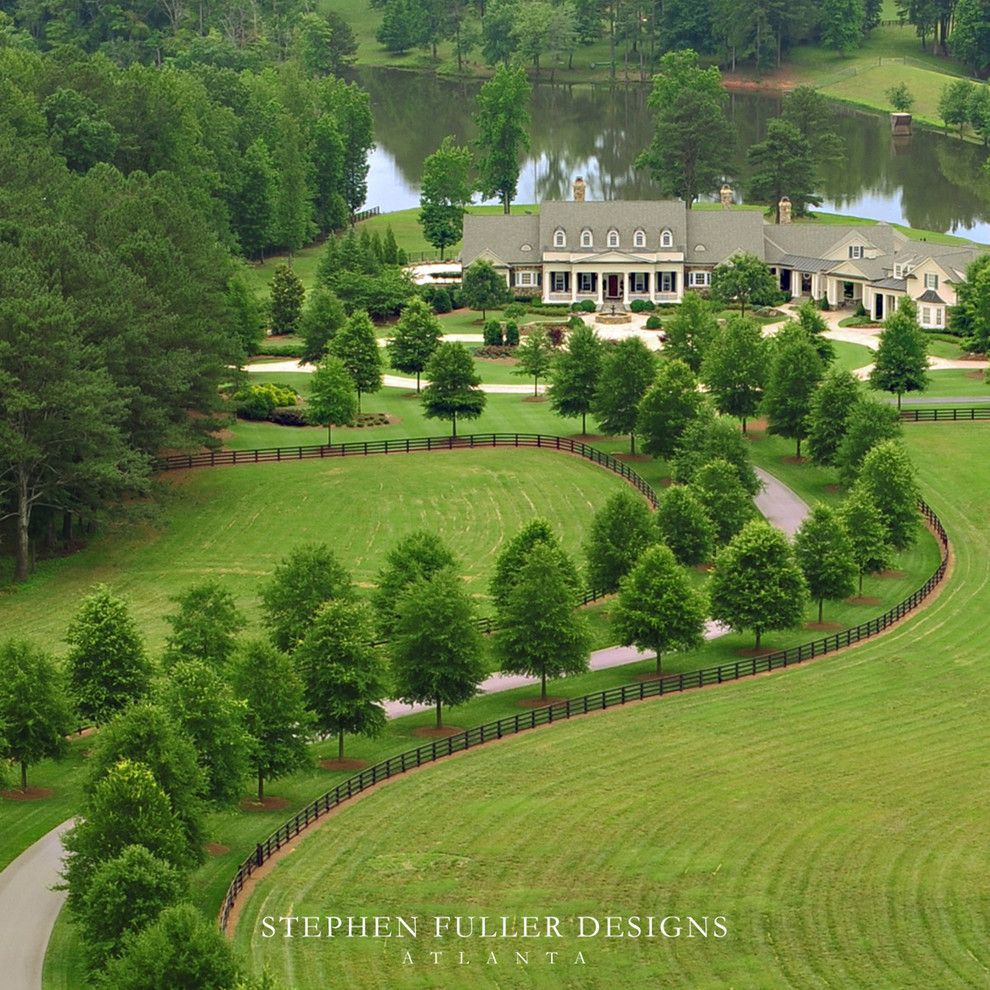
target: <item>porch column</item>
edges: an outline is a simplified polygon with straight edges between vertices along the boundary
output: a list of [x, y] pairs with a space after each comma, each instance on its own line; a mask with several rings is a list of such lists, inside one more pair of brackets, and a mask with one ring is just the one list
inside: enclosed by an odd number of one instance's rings
[[604, 274], [600, 271], [596, 273], [597, 297], [597, 306], [602, 308], [604, 301], [603, 293], [604, 289]]
[[577, 273], [572, 267], [570, 270], [570, 274], [571, 302], [573, 303], [577, 301]]
[[623, 304], [628, 306], [629, 302], [629, 272], [624, 272], [619, 276], [622, 280], [623, 292]]

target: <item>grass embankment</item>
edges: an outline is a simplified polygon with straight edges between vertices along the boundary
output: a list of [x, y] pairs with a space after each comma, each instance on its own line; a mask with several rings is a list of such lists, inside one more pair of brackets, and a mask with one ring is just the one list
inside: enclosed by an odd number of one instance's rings
[[[657, 982], [680, 987], [766, 986], [978, 986], [986, 976], [982, 930], [990, 839], [981, 802], [986, 788], [985, 713], [990, 693], [984, 651], [990, 591], [990, 549], [984, 521], [990, 508], [990, 468], [980, 455], [990, 437], [990, 427], [913, 427], [907, 436], [928, 497], [948, 525], [958, 555], [952, 578], [934, 604], [875, 643], [790, 673], [596, 716], [507, 741], [390, 784], [333, 817], [277, 866], [247, 902], [237, 945], [303, 990], [337, 980], [351, 987], [550, 987], [579, 977], [582, 987], [637, 987]], [[460, 968], [451, 952], [433, 967], [426, 951], [452, 947], [426, 938], [410, 944], [370, 940], [260, 940], [257, 932], [262, 914], [421, 915], [726, 915], [731, 933], [725, 940], [555, 940], [552, 947], [534, 939], [530, 967], [513, 966], [514, 942], [463, 943], [472, 965]], [[483, 965], [490, 946], [503, 957], [499, 967]], [[586, 951], [587, 967], [570, 966], [578, 949]], [[558, 965], [549, 967], [542, 951], [559, 950]], [[402, 967], [401, 950], [412, 950], [415, 965]]]

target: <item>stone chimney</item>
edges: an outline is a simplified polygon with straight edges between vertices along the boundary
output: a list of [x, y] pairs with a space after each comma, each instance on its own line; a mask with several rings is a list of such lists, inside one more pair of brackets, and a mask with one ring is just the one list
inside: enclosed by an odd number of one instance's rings
[[791, 224], [791, 201], [787, 196], [783, 196], [778, 203], [778, 222], [781, 224]]
[[573, 200], [576, 202], [585, 202], [586, 184], [581, 176], [575, 178], [573, 185]]
[[723, 184], [720, 191], [720, 200], [722, 209], [730, 209], [733, 203], [733, 192], [731, 188], [728, 184]]

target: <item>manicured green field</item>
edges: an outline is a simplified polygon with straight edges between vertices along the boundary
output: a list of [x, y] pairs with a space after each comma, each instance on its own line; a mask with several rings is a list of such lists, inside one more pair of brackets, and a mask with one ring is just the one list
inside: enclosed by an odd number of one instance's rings
[[[914, 427], [907, 435], [928, 496], [948, 525], [958, 556], [951, 581], [933, 605], [880, 640], [795, 672], [588, 718], [492, 746], [389, 785], [334, 817], [277, 866], [249, 901], [236, 942], [301, 990], [339, 982], [350, 987], [692, 987], [977, 987], [985, 981], [986, 946], [982, 938], [990, 841], [982, 800], [987, 786], [985, 713], [990, 694], [984, 654], [990, 571], [986, 527], [990, 470], [981, 454], [990, 436], [987, 426]], [[546, 963], [543, 943], [533, 941], [529, 968], [513, 965], [514, 943], [494, 944], [503, 965], [485, 966], [478, 941], [460, 944], [474, 962], [468, 969], [446, 954], [436, 967], [425, 953], [447, 943], [259, 939], [259, 917], [279, 914], [557, 915], [566, 920], [579, 915], [727, 915], [731, 935], [723, 940], [560, 940], [557, 966]], [[411, 949], [415, 964], [403, 967], [399, 951]], [[570, 965], [577, 950], [585, 951], [586, 967]]]
[[169, 597], [199, 579], [218, 577], [252, 619], [257, 616], [256, 590], [291, 546], [306, 541], [327, 541], [364, 586], [372, 582], [387, 550], [404, 535], [423, 526], [439, 532], [459, 553], [472, 591], [484, 600], [494, 559], [502, 543], [535, 514], [548, 517], [570, 550], [576, 553], [595, 509], [624, 484], [619, 478], [577, 458], [534, 451], [481, 450], [477, 451], [250, 466], [172, 474], [164, 479], [170, 493], [160, 526], [114, 533], [71, 558], [44, 565], [28, 584], [0, 597], [0, 624], [45, 646], [57, 649], [80, 599], [95, 582], [106, 582], [131, 602], [135, 617], [152, 646], [162, 643]]
[[830, 341], [836, 353], [835, 362], [840, 367], [852, 371], [873, 363], [873, 352], [864, 345], [843, 341]]

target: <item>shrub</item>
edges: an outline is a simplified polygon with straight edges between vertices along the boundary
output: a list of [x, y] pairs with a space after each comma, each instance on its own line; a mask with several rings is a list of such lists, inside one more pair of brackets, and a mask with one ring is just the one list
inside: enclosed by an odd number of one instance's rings
[[238, 417], [253, 420], [263, 420], [268, 418], [276, 407], [285, 407], [297, 405], [298, 395], [295, 389], [268, 383], [246, 385], [238, 390], [231, 397], [235, 407], [235, 412]]
[[571, 303], [570, 310], [576, 312], [594, 312], [597, 307], [595, 301], [588, 299], [587, 299]]
[[270, 421], [279, 425], [292, 426], [302, 426], [311, 425], [306, 418], [304, 409], [297, 406], [275, 407], [271, 412], [268, 417]]
[[475, 357], [482, 358], [497, 359], [514, 357], [514, 349], [503, 345], [491, 345], [478, 348], [475, 352]]
[[662, 321], [657, 315], [652, 315], [647, 318], [645, 325], [645, 329], [658, 330], [662, 328]]
[[503, 311], [503, 317], [507, 320], [517, 321], [525, 316], [528, 307], [524, 304], [519, 302], [513, 302], [506, 306]]
[[820, 300], [817, 300], [817, 304], [820, 310], [825, 311], [829, 311], [830, 307], [827, 296], [823, 296]]
[[512, 347], [518, 345], [520, 337], [518, 325], [511, 320], [505, 323], [505, 345]]
[[440, 285], [425, 285], [420, 290], [420, 294], [425, 301], [430, 305], [434, 312], [438, 314], [450, 312], [453, 308], [453, 301], [450, 291], [447, 287]]
[[656, 309], [655, 305], [652, 301], [639, 299], [636, 299], [631, 302], [629, 307], [631, 311], [635, 313], [652, 312]]
[[485, 325], [483, 331], [483, 342], [486, 347], [501, 347], [504, 342], [504, 337], [501, 322], [494, 320], [490, 320]]
[[870, 314], [866, 310], [861, 300], [857, 305], [853, 315], [858, 318], [868, 318]]
[[558, 348], [562, 345], [567, 327], [561, 324], [552, 324], [546, 328], [548, 336], [553, 347]]

